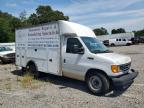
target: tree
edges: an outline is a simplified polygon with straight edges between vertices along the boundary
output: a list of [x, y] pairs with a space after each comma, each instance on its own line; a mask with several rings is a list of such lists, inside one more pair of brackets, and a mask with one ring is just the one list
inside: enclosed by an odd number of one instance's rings
[[105, 28], [101, 27], [102, 28], [97, 28], [93, 30], [94, 32], [97, 36], [102, 35], [108, 35], [108, 32]]
[[137, 36], [144, 36], [144, 29], [136, 31], [133, 31], [135, 35], [135, 36], [139, 37]]
[[69, 17], [67, 16], [63, 16], [65, 15], [61, 12], [57, 10], [55, 11], [49, 6], [40, 6], [36, 9], [36, 13], [31, 14], [29, 18], [28, 17], [29, 22], [33, 25], [37, 24], [46, 23], [51, 21], [64, 20], [69, 20]]
[[21, 20], [15, 17], [10, 14], [0, 11], [0, 40], [1, 44], [3, 42], [14, 42], [15, 38], [14, 34], [15, 36], [15, 28], [17, 28], [21, 26]]
[[21, 27], [22, 27], [22, 23], [20, 19], [14, 17], [10, 19], [12, 20], [9, 21], [10, 24], [9, 24], [12, 32], [15, 32], [15, 29]]
[[31, 25], [30, 24], [28, 21], [28, 20], [26, 16], [27, 14], [25, 10], [21, 12], [19, 16], [20, 19], [23, 27]]
[[117, 30], [116, 29], [112, 29], [111, 34], [116, 34], [117, 32]]
[[31, 14], [31, 15], [28, 20], [29, 24], [30, 22], [32, 26], [33, 25], [39, 24], [39, 20], [36, 14], [35, 13]]
[[19, 16], [21, 21], [22, 21], [22, 22], [26, 20], [26, 15], [27, 15], [25, 10], [21, 12]]
[[123, 33], [127, 33], [126, 32], [124, 28], [120, 28], [116, 29], [113, 29], [111, 32], [111, 34]]
[[0, 27], [0, 43], [7, 42], [7, 34], [1, 26]]
[[7, 42], [8, 40], [8, 34], [9, 28], [8, 24], [4, 18], [0, 18], [0, 42], [2, 43], [3, 42]]

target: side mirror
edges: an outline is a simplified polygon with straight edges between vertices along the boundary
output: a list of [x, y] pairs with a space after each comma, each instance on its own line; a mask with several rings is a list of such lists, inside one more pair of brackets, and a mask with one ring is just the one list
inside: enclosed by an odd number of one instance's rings
[[84, 54], [84, 48], [82, 47], [77, 46], [79, 45], [74, 45], [74, 53], [77, 54]]

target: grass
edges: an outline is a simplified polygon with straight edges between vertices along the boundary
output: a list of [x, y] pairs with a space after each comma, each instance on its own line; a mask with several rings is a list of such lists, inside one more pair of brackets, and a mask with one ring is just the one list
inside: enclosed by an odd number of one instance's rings
[[25, 74], [27, 75], [23, 75], [25, 76], [20, 80], [23, 88], [27, 88], [31, 86], [32, 84], [33, 78], [34, 77], [28, 74]]
[[26, 74], [21, 78], [17, 77], [17, 81], [20, 82], [21, 87], [24, 88], [36, 89], [40, 87], [42, 85], [42, 81], [34, 79], [34, 76], [30, 74]]

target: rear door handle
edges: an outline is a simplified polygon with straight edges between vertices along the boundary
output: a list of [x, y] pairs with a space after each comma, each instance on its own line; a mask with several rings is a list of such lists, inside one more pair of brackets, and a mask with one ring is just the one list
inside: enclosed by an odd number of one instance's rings
[[66, 63], [66, 59], [64, 59], [64, 63]]

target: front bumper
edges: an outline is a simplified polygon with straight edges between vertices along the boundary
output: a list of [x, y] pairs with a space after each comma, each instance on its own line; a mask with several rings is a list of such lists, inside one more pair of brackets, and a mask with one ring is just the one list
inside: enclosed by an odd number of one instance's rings
[[132, 84], [134, 80], [137, 76], [138, 74], [138, 72], [133, 69], [131, 69], [129, 73], [118, 77], [113, 77], [111, 78], [113, 83], [113, 86], [116, 87], [124, 88]]

